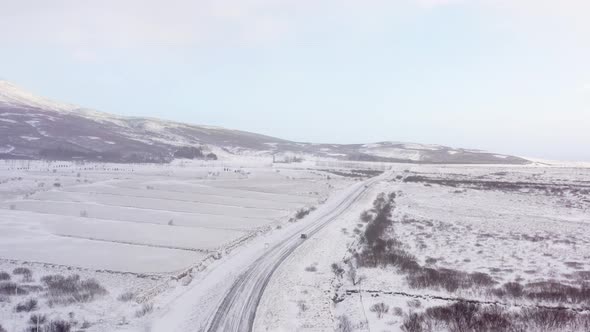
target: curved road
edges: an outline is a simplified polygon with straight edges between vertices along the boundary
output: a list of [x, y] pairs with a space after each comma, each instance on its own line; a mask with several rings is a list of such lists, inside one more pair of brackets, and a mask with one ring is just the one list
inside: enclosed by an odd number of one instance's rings
[[207, 323], [207, 331], [214, 332], [220, 331], [227, 332], [243, 332], [252, 330], [258, 305], [265, 289], [273, 273], [288, 256], [305, 240], [300, 238], [300, 233], [305, 233], [310, 237], [325, 226], [339, 217], [364, 194], [373, 183], [378, 179], [374, 178], [359, 184], [332, 209], [316, 217], [314, 221], [290, 235], [283, 241], [270, 248], [250, 265], [238, 276], [229, 290], [224, 296], [215, 313]]

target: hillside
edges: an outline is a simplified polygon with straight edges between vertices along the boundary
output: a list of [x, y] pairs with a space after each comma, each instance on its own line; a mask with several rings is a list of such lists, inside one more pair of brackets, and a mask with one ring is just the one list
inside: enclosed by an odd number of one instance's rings
[[475, 150], [458, 149], [437, 145], [428, 145], [394, 142], [383, 142], [371, 144], [322, 144], [300, 143], [248, 132], [215, 127], [194, 125], [156, 119], [118, 116], [48, 99], [37, 96], [6, 81], [0, 81], [0, 159], [18, 159], [93, 160], [115, 162], [168, 162], [177, 157], [214, 158], [213, 150], [223, 151], [225, 155], [250, 155], [314, 157], [368, 161], [437, 163], [498, 164], [524, 164], [529, 162], [521, 158]]

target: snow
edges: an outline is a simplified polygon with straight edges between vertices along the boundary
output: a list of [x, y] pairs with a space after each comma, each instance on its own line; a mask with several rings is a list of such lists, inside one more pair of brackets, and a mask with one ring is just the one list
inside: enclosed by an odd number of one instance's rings
[[0, 81], [0, 104], [24, 107], [22, 106], [51, 110], [61, 112], [69, 112], [79, 108], [74, 105], [56, 102], [49, 99], [37, 96], [7, 81]]
[[[233, 268], [242, 264], [246, 266], [249, 249], [257, 253], [265, 249], [265, 243], [280, 241], [282, 232], [296, 231], [304, 222], [294, 224], [286, 222], [300, 208], [318, 205], [334, 192], [350, 186], [351, 179], [334, 179], [327, 181], [327, 174], [308, 169], [273, 168], [259, 160], [244, 158], [233, 162], [177, 161], [169, 165], [135, 165], [70, 162], [0, 161], [0, 270], [10, 271], [23, 263], [35, 270], [35, 282], [39, 282], [40, 276], [57, 272], [66, 275], [77, 273], [85, 276], [95, 276], [109, 291], [108, 295], [86, 305], [49, 307], [42, 300], [40, 311], [54, 318], [68, 319], [68, 312], [74, 312], [78, 320], [87, 320], [93, 325], [88, 331], [141, 330], [154, 318], [168, 311], [167, 303], [177, 303], [174, 297], [181, 297], [189, 287], [198, 286], [194, 282], [187, 286], [187, 277], [178, 277], [189, 271], [192, 279], [204, 278], [216, 265], [235, 255], [240, 256], [224, 270], [217, 270], [213, 283], [231, 278]], [[23, 329], [28, 315], [21, 314], [8, 316], [2, 313], [13, 312], [15, 298], [9, 303], [0, 302], [0, 313], [3, 325]], [[115, 298], [126, 289], [134, 289], [143, 296], [139, 302], [122, 303]], [[157, 313], [136, 319], [134, 313], [144, 303], [155, 303]], [[254, 168], [240, 168], [249, 164]]]
[[0, 146], [0, 153], [9, 153], [13, 151], [14, 151], [15, 147], [10, 145], [6, 145], [4, 146]]
[[20, 138], [21, 138], [28, 141], [33, 141], [41, 139], [39, 137], [25, 136], [20, 136]]
[[390, 147], [384, 146], [386, 147], [377, 147], [364, 150], [362, 151], [365, 153], [381, 157], [390, 158], [401, 159], [405, 159], [414, 161], [418, 161], [422, 159], [422, 153], [420, 150], [408, 149], [396, 147]]
[[[590, 197], [582, 192], [549, 193], [532, 188], [517, 190], [485, 189], [460, 185], [453, 187], [427, 183], [404, 182], [399, 179], [414, 175], [457, 181], [470, 180], [518, 183], [547, 183], [566, 187], [587, 185], [590, 181], [590, 169], [576, 165], [491, 166], [425, 165], [323, 161], [273, 165], [266, 159], [243, 156], [230, 161], [176, 161], [168, 165], [138, 165], [60, 162], [0, 161], [0, 272], [25, 264], [35, 270], [35, 278], [57, 271], [62, 274], [79, 273], [85, 277], [94, 276], [109, 290], [109, 294], [93, 303], [74, 306], [49, 308], [43, 304], [41, 312], [66, 318], [69, 311], [94, 323], [89, 331], [182, 331], [203, 329], [235, 279], [271, 247], [282, 245], [326, 213], [337, 208], [347, 195], [363, 186], [362, 182], [321, 171], [330, 167], [392, 169], [342, 214], [299, 246], [275, 271], [262, 296], [254, 324], [254, 331], [334, 330], [339, 316], [346, 315], [357, 329], [399, 331], [405, 314], [448, 302], [432, 299], [433, 294], [479, 300], [489, 299], [489, 295], [470, 290], [458, 291], [452, 294], [440, 289], [410, 289], [404, 276], [393, 268], [360, 268], [358, 272], [366, 277], [359, 287], [348, 280], [336, 278], [331, 269], [331, 263], [342, 263], [356, 243], [360, 212], [369, 208], [377, 193], [397, 191], [394, 232], [423, 265], [428, 257], [436, 259], [434, 266], [490, 274], [499, 284], [519, 278], [524, 282], [550, 278], [566, 282], [578, 271], [590, 270], [587, 260], [590, 250], [583, 244], [590, 243]], [[10, 325], [22, 329], [28, 316], [13, 314], [18, 298], [7, 304], [0, 302], [0, 312]], [[140, 302], [122, 303], [115, 298], [129, 288], [142, 294]], [[317, 210], [295, 224], [287, 222], [299, 208], [317, 206]], [[382, 301], [393, 309], [380, 320], [369, 307]], [[133, 314], [143, 303], [154, 303], [154, 313], [137, 319]], [[337, 290], [348, 294], [336, 305], [331, 301]]]
[[[345, 278], [339, 281], [332, 272], [330, 265], [350, 256], [349, 250], [358, 238], [352, 230], [358, 227], [360, 211], [370, 208], [372, 198], [379, 192], [397, 191], [394, 231], [396, 235], [419, 260], [422, 265], [427, 257], [436, 258], [435, 266], [470, 272], [488, 273], [500, 284], [518, 279], [522, 283], [552, 279], [569, 284], [578, 282], [570, 279], [578, 271], [590, 270], [586, 259], [590, 254], [590, 249], [582, 244], [590, 242], [588, 229], [590, 210], [590, 196], [547, 194], [543, 191], [512, 191], [459, 188], [394, 181], [383, 181], [347, 215], [330, 225], [297, 249], [277, 271], [260, 303], [254, 331], [287, 331], [300, 330], [333, 331], [337, 323], [337, 317], [344, 315], [351, 320], [354, 330], [400, 331], [404, 316], [410, 312], [419, 312], [434, 305], [447, 305], [448, 301], [434, 299], [433, 295], [478, 300], [495, 300], [489, 294], [468, 289], [450, 294], [443, 290], [409, 288], [403, 275], [394, 268], [360, 268], [358, 274], [365, 277], [360, 286], [354, 286]], [[568, 186], [590, 182], [589, 169], [521, 166], [431, 166], [397, 165], [394, 175], [421, 175], [447, 179], [483, 179], [497, 181], [554, 183]], [[385, 302], [391, 309], [382, 319], [369, 310], [372, 304]], [[344, 296], [344, 301], [335, 305], [332, 301], [336, 289], [361, 291]], [[317, 271], [305, 271], [313, 265]], [[529, 239], [535, 237], [546, 239], [541, 241]], [[420, 222], [398, 222], [406, 219]]]

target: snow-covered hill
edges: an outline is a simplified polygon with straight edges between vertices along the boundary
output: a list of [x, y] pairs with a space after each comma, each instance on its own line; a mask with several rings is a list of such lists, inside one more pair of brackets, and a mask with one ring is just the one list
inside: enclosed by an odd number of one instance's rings
[[66, 159], [99, 160], [117, 162], [169, 162], [182, 150], [184, 155], [194, 153], [196, 157], [204, 157], [213, 151], [227, 155], [274, 155], [283, 158], [287, 156], [304, 157], [319, 157], [350, 160], [437, 163], [469, 163], [520, 164], [529, 162], [521, 158], [471, 150], [449, 148], [444, 146], [386, 142], [371, 144], [351, 144], [347, 145], [299, 143], [247, 132], [216, 127], [194, 125], [149, 118], [124, 117], [97, 111], [37, 96], [9, 82], [0, 80], [0, 159]]

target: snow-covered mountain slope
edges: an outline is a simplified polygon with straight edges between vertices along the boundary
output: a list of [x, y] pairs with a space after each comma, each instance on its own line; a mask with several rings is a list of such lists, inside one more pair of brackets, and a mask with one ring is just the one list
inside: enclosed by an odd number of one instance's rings
[[311, 156], [350, 160], [436, 163], [468, 163], [521, 164], [529, 162], [521, 158], [490, 153], [432, 145], [386, 142], [371, 144], [351, 144], [347, 145], [299, 143], [247, 132], [208, 126], [200, 126], [149, 118], [123, 117], [54, 101], [37, 96], [6, 81], [0, 81], [0, 159], [48, 159], [67, 160], [71, 159], [98, 160], [117, 162], [169, 162], [181, 151], [183, 155], [195, 153], [197, 157], [205, 157], [195, 150], [187, 150], [187, 146], [199, 149], [206, 155], [211, 150], [226, 154], [278, 156], [279, 160], [287, 156], [307, 157]]

